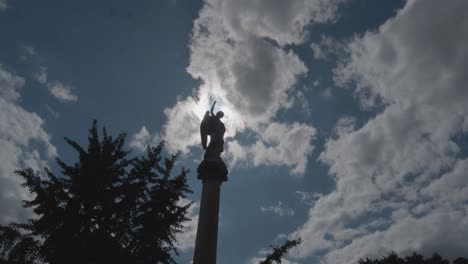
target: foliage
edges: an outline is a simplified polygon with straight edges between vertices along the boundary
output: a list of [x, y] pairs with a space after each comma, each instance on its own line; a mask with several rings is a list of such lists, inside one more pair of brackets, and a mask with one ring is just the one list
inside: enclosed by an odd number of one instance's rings
[[124, 148], [125, 135], [121, 134], [114, 138], [108, 135], [104, 127], [102, 140], [98, 135], [97, 124], [95, 120], [89, 132], [87, 150], [66, 137], [66, 141], [80, 156], [75, 164], [69, 165], [57, 157], [57, 162], [61, 169], [63, 176], [58, 177], [46, 168], [45, 175], [29, 169], [15, 171], [25, 180], [24, 186], [35, 195], [34, 199], [24, 202], [25, 207], [32, 208], [37, 217], [29, 219], [24, 223], [0, 227], [0, 243], [1, 257], [11, 262], [26, 263], [44, 262], [57, 263], [175, 263], [171, 253], [178, 254], [174, 244], [176, 240], [176, 234], [182, 231], [188, 208], [191, 204], [179, 203], [190, 191], [187, 184], [187, 170], [183, 169], [177, 176], [171, 176], [177, 157], [173, 155], [167, 158], [162, 157], [164, 142], [155, 147], [148, 147], [146, 154], [133, 158], [128, 157], [130, 152]]
[[34, 263], [34, 261], [38, 255], [38, 243], [33, 237], [29, 236], [24, 236], [12, 226], [0, 226], [0, 248], [7, 248], [12, 249], [7, 252], [3, 250], [0, 254], [1, 259], [8, 259], [8, 261], [2, 261], [0, 258], [0, 263]]
[[260, 262], [259, 264], [272, 264], [273, 262], [280, 263], [283, 256], [291, 249], [295, 247], [301, 243], [302, 242], [301, 238], [299, 238], [295, 240], [288, 240], [278, 247], [276, 246], [270, 246], [272, 252], [267, 254], [265, 259]]
[[359, 264], [449, 264], [449, 261], [443, 258], [436, 253], [431, 257], [426, 259], [421, 255], [413, 252], [413, 255], [402, 258], [398, 256], [395, 252], [391, 252], [386, 256], [380, 259], [371, 259], [367, 258], [364, 260], [360, 259]]

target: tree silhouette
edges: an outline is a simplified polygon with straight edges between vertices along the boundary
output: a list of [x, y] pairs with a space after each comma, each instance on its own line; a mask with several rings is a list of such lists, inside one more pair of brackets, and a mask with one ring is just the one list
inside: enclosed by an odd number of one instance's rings
[[176, 176], [171, 176], [178, 155], [162, 158], [164, 142], [155, 147], [148, 147], [147, 152], [139, 157], [129, 158], [130, 151], [124, 149], [125, 135], [120, 133], [115, 139], [108, 135], [104, 127], [102, 139], [98, 135], [97, 122], [94, 121], [89, 133], [87, 150], [66, 137], [66, 141], [80, 156], [75, 164], [69, 165], [57, 157], [57, 162], [62, 171], [62, 176], [57, 176], [46, 168], [45, 175], [29, 169], [15, 171], [25, 180], [24, 186], [35, 195], [34, 199], [24, 202], [24, 206], [33, 209], [37, 217], [29, 219], [26, 223], [14, 223], [0, 228], [0, 241], [1, 257], [10, 261], [4, 263], [34, 263], [38, 261], [53, 263], [175, 263], [171, 253], [179, 254], [174, 244], [176, 240], [176, 234], [182, 231], [188, 208], [191, 204], [181, 204], [181, 199], [191, 192], [188, 187], [186, 178], [188, 171], [184, 169]]
[[280, 263], [282, 258], [288, 251], [301, 243], [303, 241], [299, 238], [295, 240], [288, 240], [283, 243], [283, 245], [279, 246], [270, 246], [272, 252], [267, 254], [265, 259], [259, 262], [261, 263], [258, 264], [272, 264], [273, 262]]
[[453, 264], [468, 264], [468, 259], [461, 257], [459, 257], [453, 261]]
[[367, 258], [364, 260], [360, 259], [359, 264], [449, 264], [449, 261], [443, 258], [435, 252], [431, 257], [425, 259], [421, 254], [414, 253], [410, 256], [403, 258], [399, 257], [395, 252], [391, 252], [386, 256], [380, 259], [371, 259]]

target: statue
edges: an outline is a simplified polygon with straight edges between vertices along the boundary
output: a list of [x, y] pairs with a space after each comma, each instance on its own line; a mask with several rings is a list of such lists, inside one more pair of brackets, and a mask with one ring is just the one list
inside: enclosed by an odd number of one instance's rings
[[[214, 107], [217, 102], [214, 102], [210, 111], [206, 111], [200, 126], [201, 143], [205, 151], [203, 158], [197, 169], [198, 177], [202, 182], [202, 193], [201, 197], [197, 231], [195, 247], [193, 259], [194, 264], [216, 264], [216, 257], [218, 233], [218, 223], [220, 199], [220, 189], [222, 182], [227, 181], [228, 170], [226, 165], [223, 161], [220, 156], [223, 151], [225, 127], [221, 119], [225, 115], [221, 110], [214, 115]], [[208, 135], [210, 139], [207, 145]]]
[[[202, 145], [205, 150], [204, 159], [206, 161], [215, 161], [213, 162], [222, 161], [220, 156], [223, 151], [224, 145], [224, 134], [226, 130], [224, 124], [221, 119], [224, 115], [223, 111], [218, 111], [215, 116], [214, 112], [215, 101], [212, 106], [211, 111], [206, 111], [206, 112], [200, 126], [200, 130], [201, 138]], [[207, 142], [208, 134], [210, 137], [210, 141], [207, 146]]]

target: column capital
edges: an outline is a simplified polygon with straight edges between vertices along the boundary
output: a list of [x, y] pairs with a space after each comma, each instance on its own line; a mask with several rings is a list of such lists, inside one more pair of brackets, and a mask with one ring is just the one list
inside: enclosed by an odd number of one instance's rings
[[227, 181], [227, 178], [228, 172], [226, 164], [221, 160], [223, 159], [220, 159], [216, 161], [211, 161], [203, 160], [199, 165], [197, 169], [198, 175], [198, 179], [202, 180], [211, 179], [217, 179], [221, 181], [221, 182], [226, 181]]

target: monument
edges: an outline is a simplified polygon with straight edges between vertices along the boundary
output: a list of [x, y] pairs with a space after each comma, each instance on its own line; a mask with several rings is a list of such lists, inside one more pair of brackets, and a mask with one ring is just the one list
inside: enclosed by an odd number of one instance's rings
[[[223, 111], [219, 111], [215, 114], [213, 113], [216, 102], [214, 102], [210, 111], [206, 111], [200, 126], [201, 143], [205, 151], [203, 158], [197, 169], [198, 177], [202, 182], [202, 193], [201, 197], [199, 217], [194, 255], [193, 260], [193, 264], [216, 264], [217, 241], [220, 192], [220, 187], [222, 182], [227, 180], [228, 169], [220, 156], [223, 151], [225, 127], [221, 119], [224, 115]], [[210, 139], [207, 145], [208, 135]]]

